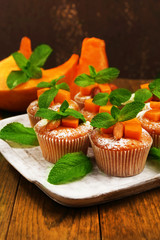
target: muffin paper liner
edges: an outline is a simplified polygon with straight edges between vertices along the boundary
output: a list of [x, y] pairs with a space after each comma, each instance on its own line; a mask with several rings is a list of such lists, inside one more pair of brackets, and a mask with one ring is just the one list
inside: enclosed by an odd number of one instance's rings
[[42, 119], [40, 117], [36, 117], [33, 115], [31, 115], [27, 110], [27, 112], [31, 126], [34, 127], [36, 124], [37, 123]]
[[64, 155], [68, 153], [76, 152], [80, 152], [81, 151], [85, 153], [83, 154], [86, 154], [88, 149], [89, 143], [89, 137], [87, 133], [85, 136], [84, 136], [70, 140], [68, 139], [58, 139], [54, 137], [50, 137], [43, 135], [37, 133], [37, 137], [39, 142], [43, 156], [46, 160], [50, 162], [55, 163]]
[[151, 145], [148, 145], [142, 148], [137, 148], [129, 150], [116, 150], [102, 149], [96, 146], [91, 139], [91, 144], [93, 149], [96, 161], [97, 164], [100, 170], [101, 170], [108, 175], [120, 177], [124, 177], [133, 176], [138, 174], [143, 171], [146, 161]]
[[160, 135], [159, 134], [149, 133], [151, 136], [153, 140], [152, 148], [153, 147], [160, 148]]

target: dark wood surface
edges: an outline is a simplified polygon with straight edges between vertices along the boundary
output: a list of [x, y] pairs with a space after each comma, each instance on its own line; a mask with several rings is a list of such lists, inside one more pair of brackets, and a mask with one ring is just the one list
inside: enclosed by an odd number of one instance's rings
[[[123, 239], [132, 240], [160, 240], [160, 189], [158, 188], [140, 194], [97, 206], [82, 208], [69, 208], [59, 205], [48, 197], [33, 184], [29, 182], [24, 178], [0, 155], [0, 240], [7, 239], [20, 240], [18, 239], [37, 240], [49, 239], [56, 240], [91, 240], [108, 239], [119, 240]], [[139, 84], [146, 81], [141, 81], [125, 79], [117, 80], [117, 85], [128, 88], [134, 91], [139, 88]]]

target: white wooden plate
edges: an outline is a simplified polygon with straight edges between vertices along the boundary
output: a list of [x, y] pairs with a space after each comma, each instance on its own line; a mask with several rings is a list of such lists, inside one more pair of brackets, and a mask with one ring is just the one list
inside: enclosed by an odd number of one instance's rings
[[[148, 161], [143, 172], [137, 176], [124, 178], [115, 177], [111, 177], [106, 175], [100, 171], [94, 162], [94, 158], [93, 153], [90, 147], [88, 151], [88, 155], [92, 158], [94, 167], [92, 172], [86, 176], [82, 179], [68, 184], [58, 185], [53, 185], [47, 182], [47, 177], [50, 170], [53, 165], [49, 162], [45, 161], [41, 153], [40, 147], [26, 148], [14, 148], [4, 141], [0, 139], [0, 151], [2, 154], [11, 165], [28, 180], [36, 185], [51, 198], [57, 202], [61, 204], [66, 206], [75, 207], [88, 206], [107, 202], [116, 199], [135, 194], [160, 186], [160, 164], [157, 160]], [[20, 122], [26, 126], [30, 126], [27, 114], [17, 116], [5, 119], [0, 121], [0, 129], [10, 122]]]

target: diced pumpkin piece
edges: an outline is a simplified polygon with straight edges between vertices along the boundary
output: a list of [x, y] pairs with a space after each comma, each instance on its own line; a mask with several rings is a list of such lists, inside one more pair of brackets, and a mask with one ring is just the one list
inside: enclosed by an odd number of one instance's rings
[[109, 85], [110, 84], [105, 83], [107, 84], [100, 84], [98, 85], [102, 93], [106, 93], [110, 94], [111, 93], [111, 89]]
[[57, 103], [62, 103], [66, 100], [68, 103], [71, 99], [70, 92], [67, 91], [62, 89], [59, 89], [57, 94], [55, 98], [54, 97], [54, 102]]
[[105, 128], [101, 128], [101, 132], [105, 134], [112, 134], [113, 132], [113, 126], [110, 127], [106, 129]]
[[93, 101], [93, 98], [85, 100], [84, 105], [84, 110], [89, 111], [87, 112], [98, 113], [99, 109], [99, 106], [95, 104], [91, 101]]
[[153, 109], [159, 109], [160, 111], [160, 102], [152, 101], [150, 103], [150, 107]]
[[154, 109], [152, 110], [148, 110], [150, 111], [145, 112], [144, 117], [152, 121], [158, 122], [159, 120], [160, 122], [160, 110]]
[[141, 122], [136, 118], [123, 122], [124, 125], [129, 124], [137, 124], [141, 125]]
[[124, 137], [127, 138], [133, 139], [140, 140], [142, 132], [142, 128], [140, 124], [133, 123], [131, 124], [130, 122], [129, 124], [125, 124], [124, 127]]
[[38, 89], [37, 92], [37, 96], [39, 100], [40, 95], [41, 95], [46, 91], [50, 89], [48, 88], [41, 88], [43, 89]]
[[80, 91], [82, 96], [90, 96], [91, 94], [92, 89], [98, 86], [98, 85], [96, 82], [95, 84], [85, 87], [80, 87]]
[[149, 89], [149, 83], [144, 83], [146, 84], [141, 84], [140, 87], [142, 89]]
[[118, 88], [115, 84], [109, 83], [109, 88], [110, 86], [111, 91], [116, 90]]
[[100, 106], [99, 111], [99, 113], [106, 112], [110, 114], [111, 114], [111, 109], [113, 106], [114, 105], [109, 105], [111, 104], [104, 106]]
[[79, 124], [79, 119], [77, 119], [73, 117], [65, 117], [67, 118], [63, 118], [61, 122], [61, 125], [65, 127], [68, 127], [77, 128]]

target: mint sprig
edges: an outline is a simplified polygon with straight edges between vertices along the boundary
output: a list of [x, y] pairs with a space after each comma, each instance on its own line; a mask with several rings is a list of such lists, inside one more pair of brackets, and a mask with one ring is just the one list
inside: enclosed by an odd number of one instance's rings
[[39, 117], [50, 120], [56, 120], [68, 117], [69, 116], [71, 116], [75, 118], [79, 119], [83, 122], [87, 122], [86, 121], [83, 115], [79, 112], [73, 109], [69, 109], [69, 105], [67, 101], [65, 100], [62, 104], [59, 110], [60, 111], [55, 111], [50, 109], [42, 108], [41, 108], [37, 111], [35, 116], [38, 117]]
[[134, 101], [143, 102], [145, 102], [150, 98], [152, 97], [152, 94], [150, 90], [146, 89], [139, 89], [135, 92]]
[[6, 141], [10, 141], [15, 142], [19, 144], [34, 146], [39, 146], [36, 134], [33, 128], [26, 127], [22, 124], [17, 122], [13, 122], [8, 124], [0, 130], [0, 139], [2, 139]]
[[160, 98], [160, 78], [158, 78], [156, 79], [149, 84], [149, 88], [152, 94], [153, 94], [157, 97]]
[[106, 128], [106, 129], [112, 126], [118, 122], [123, 122], [129, 120], [130, 120], [136, 117], [138, 113], [142, 110], [145, 104], [141, 102], [133, 102], [127, 104], [120, 110], [114, 106], [112, 107], [111, 111], [111, 115], [108, 113], [100, 113], [95, 116], [91, 121], [91, 125], [94, 127], [101, 128]]
[[19, 85], [19, 84], [27, 82], [30, 78], [32, 78], [37, 79], [42, 77], [42, 73], [41, 68], [45, 63], [49, 55], [51, 54], [52, 50], [49, 45], [43, 44], [39, 46], [35, 48], [35, 49], [28, 60], [22, 53], [16, 52], [12, 54], [13, 57], [16, 63], [20, 69], [20, 71], [12, 71], [9, 75], [7, 79], [7, 85], [9, 89], [12, 89]]
[[160, 148], [152, 147], [149, 152], [149, 157], [158, 159], [159, 161], [160, 159]]
[[57, 94], [59, 89], [63, 89], [68, 91], [70, 90], [68, 84], [66, 83], [62, 83], [58, 84], [58, 81], [63, 78], [65, 77], [63, 76], [61, 76], [57, 79], [55, 79], [50, 82], [40, 82], [37, 86], [37, 87], [42, 88], [50, 88], [50, 89], [45, 91], [45, 92], [40, 95], [38, 102], [38, 106], [41, 108], [47, 108], [49, 107], [51, 103], [54, 99]]
[[110, 83], [112, 81], [116, 78], [117, 78], [120, 72], [117, 68], [107, 68], [102, 70], [98, 72], [96, 72], [95, 68], [93, 66], [89, 66], [90, 74], [91, 75], [84, 74], [84, 73], [76, 77], [75, 82], [74, 80], [75, 84], [76, 84], [81, 87], [86, 87], [92, 85], [96, 83], [102, 84], [106, 83]]
[[60, 158], [56, 163], [49, 173], [47, 181], [51, 184], [56, 184], [54, 185], [63, 184], [70, 182], [81, 179], [82, 178], [92, 170], [92, 164], [89, 157], [88, 157], [81, 152], [76, 152], [74, 153], [69, 153]]
[[111, 92], [110, 95], [107, 93], [98, 93], [98, 94], [94, 96], [93, 101], [96, 105], [103, 106], [107, 105], [108, 99], [112, 105], [121, 106], [121, 104], [129, 100], [131, 96], [131, 92], [129, 90], [122, 88], [118, 88], [120, 89], [117, 89]]

